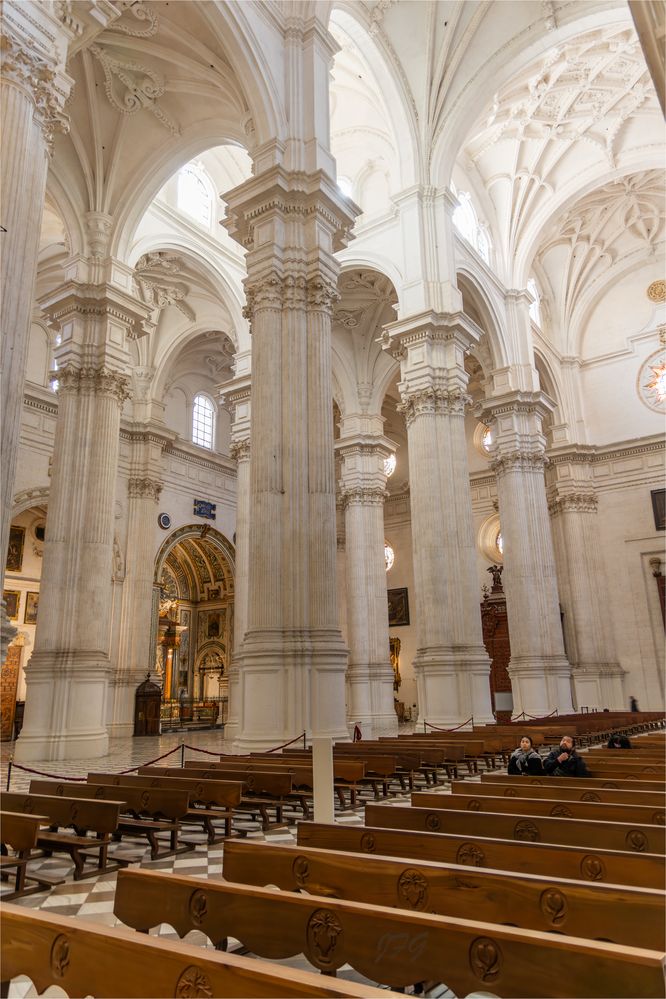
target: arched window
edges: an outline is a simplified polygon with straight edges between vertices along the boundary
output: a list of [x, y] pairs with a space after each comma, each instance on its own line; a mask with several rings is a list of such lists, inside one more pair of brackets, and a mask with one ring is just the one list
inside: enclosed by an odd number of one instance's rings
[[187, 214], [202, 226], [209, 228], [211, 224], [213, 198], [208, 177], [201, 163], [192, 162], [185, 165], [178, 173], [177, 200], [177, 205], [179, 209]]
[[486, 225], [479, 223], [472, 201], [471, 196], [468, 192], [459, 192], [453, 187], [453, 192], [459, 203], [453, 214], [452, 219], [454, 225], [462, 235], [478, 253], [486, 263], [490, 263], [490, 242]]
[[536, 282], [534, 278], [530, 278], [527, 283], [527, 289], [533, 300], [529, 307], [529, 313], [532, 320], [537, 326], [541, 327], [541, 322], [540, 305], [541, 297]]
[[338, 177], [337, 181], [337, 185], [344, 195], [350, 198], [352, 197], [353, 187], [352, 182], [349, 177], [343, 175]]
[[198, 394], [194, 400], [192, 426], [192, 437], [193, 443], [209, 449], [213, 449], [214, 433], [214, 406], [212, 402], [206, 395]]

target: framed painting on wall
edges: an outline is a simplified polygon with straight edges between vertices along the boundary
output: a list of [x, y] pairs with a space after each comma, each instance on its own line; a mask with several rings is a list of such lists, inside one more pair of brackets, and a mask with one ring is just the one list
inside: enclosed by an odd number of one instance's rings
[[666, 489], [651, 490], [651, 496], [654, 521], [656, 530], [666, 530]]
[[26, 595], [26, 605], [24, 613], [24, 624], [36, 624], [39, 598], [39, 592], [28, 591]]
[[387, 590], [388, 604], [389, 627], [405, 626], [410, 624], [409, 614], [408, 597], [408, 588], [398, 588]]
[[20, 597], [20, 591], [4, 590], [3, 593], [3, 600], [5, 600], [7, 617], [11, 620], [18, 620]]
[[24, 546], [25, 534], [25, 528], [13, 526], [10, 529], [9, 541], [7, 554], [6, 571], [20, 572], [22, 568]]

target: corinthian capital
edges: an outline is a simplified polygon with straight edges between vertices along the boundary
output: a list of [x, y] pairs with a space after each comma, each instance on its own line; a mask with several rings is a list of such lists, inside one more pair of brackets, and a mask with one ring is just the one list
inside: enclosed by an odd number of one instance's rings
[[55, 132], [67, 132], [69, 128], [69, 119], [63, 111], [63, 106], [68, 94], [57, 86], [55, 64], [38, 55], [5, 30], [0, 36], [0, 48], [2, 81], [19, 87], [30, 94], [35, 108], [35, 114], [48, 145], [51, 146]]
[[135, 498], [149, 498], [155, 501], [159, 499], [163, 486], [162, 482], [146, 477], [138, 477], [134, 478], [130, 478], [128, 482], [128, 495], [130, 499]]
[[235, 441], [230, 444], [230, 456], [238, 462], [249, 459], [250, 455], [250, 441], [248, 437], [244, 439]]
[[498, 477], [511, 471], [531, 472], [538, 472], [542, 474], [548, 461], [542, 449], [538, 447], [518, 448], [498, 455], [491, 463], [491, 467]]
[[89, 395], [110, 396], [117, 400], [120, 405], [130, 397], [128, 377], [105, 367], [78, 367], [70, 362], [57, 371], [58, 395]]
[[586, 492], [580, 492], [570, 493], [552, 497], [549, 501], [548, 505], [549, 513], [553, 516], [563, 513], [597, 513], [598, 499], [594, 492], [588, 491]]
[[417, 417], [425, 415], [451, 415], [460, 416], [464, 415], [465, 410], [471, 403], [471, 397], [459, 389], [450, 390], [436, 387], [429, 387], [418, 391], [402, 393], [403, 402], [397, 406], [398, 411], [404, 414], [406, 423], [409, 428]]
[[367, 486], [365, 487], [352, 487], [343, 490], [340, 495], [340, 504], [343, 509], [351, 505], [370, 506], [383, 506], [383, 505], [388, 494], [384, 488], [377, 486]]

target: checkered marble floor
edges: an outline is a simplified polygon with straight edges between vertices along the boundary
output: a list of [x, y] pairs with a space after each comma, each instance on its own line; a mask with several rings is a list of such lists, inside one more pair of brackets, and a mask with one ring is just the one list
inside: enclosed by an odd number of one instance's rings
[[[215, 755], [232, 750], [218, 731], [185, 734], [173, 733], [154, 738], [111, 740], [108, 756], [82, 761], [36, 761], [28, 766], [12, 766], [10, 790], [27, 791], [35, 770], [52, 777], [68, 778], [85, 777], [89, 770], [107, 770], [115, 772], [142, 765], [172, 750], [176, 750], [164, 763], [178, 766], [181, 758], [181, 743], [187, 743], [183, 758], [207, 760], [204, 750]], [[111, 927], [121, 925], [113, 913], [116, 879], [116, 872], [74, 881], [72, 865], [67, 857], [57, 855], [49, 858], [38, 858], [30, 864], [29, 872], [53, 881], [64, 880], [50, 889], [16, 900], [16, 904]], [[111, 854], [143, 869], [178, 873], [203, 879], [221, 879], [224, 842], [208, 846], [203, 833], [188, 826], [182, 835], [184, 840], [195, 844], [193, 851], [151, 860], [148, 846], [141, 840], [125, 839], [112, 847]], [[235, 820], [234, 828], [244, 832], [248, 841], [296, 844], [296, 824], [301, 812], [295, 810], [285, 814], [285, 826], [263, 832], [259, 822]], [[30, 999], [37, 994], [29, 980], [22, 977], [15, 980], [10, 987], [9, 999]], [[364, 802], [355, 810], [336, 810], [336, 823], [363, 825]], [[2, 747], [1, 773], [2, 787], [6, 787], [7, 769], [13, 745], [5, 743]], [[311, 971], [311, 967], [303, 956], [275, 963]], [[153, 929], [152, 933], [168, 939], [179, 939], [171, 927], [163, 924]], [[371, 983], [349, 968], [340, 969], [339, 977], [362, 983]], [[205, 947], [212, 946], [205, 936], [193, 930], [185, 939]], [[443, 986], [431, 991], [428, 996], [453, 999], [453, 993]], [[409, 803], [409, 794], [395, 794], [390, 804]], [[4, 882], [1, 888], [5, 894], [11, 889]], [[448, 793], [449, 787], [444, 785], [437, 790]], [[240, 946], [232, 941], [229, 949]]]

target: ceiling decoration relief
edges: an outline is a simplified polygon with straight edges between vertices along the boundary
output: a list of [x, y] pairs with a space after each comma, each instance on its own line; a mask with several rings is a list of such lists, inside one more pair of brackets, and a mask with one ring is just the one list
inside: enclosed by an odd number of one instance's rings
[[652, 256], [663, 243], [665, 217], [664, 182], [661, 170], [652, 170], [633, 174], [591, 192], [553, 221], [543, 240], [536, 259], [542, 276], [548, 279], [550, 296], [556, 307], [554, 314], [562, 330], [567, 330], [574, 320], [576, 310], [583, 296], [589, 293], [616, 264]]
[[195, 311], [186, 300], [191, 290], [189, 284], [177, 279], [183, 274], [185, 267], [182, 258], [176, 254], [165, 251], [154, 251], [143, 255], [136, 264], [134, 276], [135, 283], [141, 300], [152, 308], [160, 311], [168, 306], [173, 305], [188, 319], [193, 322], [196, 318]]
[[627, 150], [661, 144], [658, 102], [634, 30], [630, 27], [617, 26], [593, 31], [562, 47], [555, 47], [495, 95], [494, 101], [469, 137], [459, 162], [463, 171], [474, 174], [484, 185], [495, 207], [508, 260], [514, 255], [534, 211], [546, 208], [554, 193], [583, 174], [601, 174], [620, 165]]

